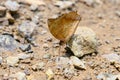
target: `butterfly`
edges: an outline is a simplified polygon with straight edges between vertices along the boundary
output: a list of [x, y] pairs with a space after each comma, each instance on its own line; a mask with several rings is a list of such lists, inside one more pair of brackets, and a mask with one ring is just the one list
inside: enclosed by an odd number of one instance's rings
[[77, 15], [77, 11], [73, 11], [68, 13], [63, 14], [57, 18], [53, 19], [48, 19], [48, 26], [50, 31], [53, 36], [62, 42], [65, 43], [68, 41], [69, 41], [69, 40], [76, 30], [80, 21], [81, 21], [81, 17], [78, 13]]

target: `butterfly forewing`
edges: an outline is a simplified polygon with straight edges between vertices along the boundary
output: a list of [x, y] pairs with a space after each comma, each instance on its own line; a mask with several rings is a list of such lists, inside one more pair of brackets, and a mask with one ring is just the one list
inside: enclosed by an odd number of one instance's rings
[[69, 39], [74, 33], [79, 23], [79, 22], [81, 19], [80, 15], [77, 14], [77, 12], [73, 12], [75, 11], [68, 13], [67, 14], [63, 14], [63, 15], [55, 19], [48, 19], [48, 23], [49, 29], [52, 35], [56, 38], [60, 40], [65, 42], [69, 40]]

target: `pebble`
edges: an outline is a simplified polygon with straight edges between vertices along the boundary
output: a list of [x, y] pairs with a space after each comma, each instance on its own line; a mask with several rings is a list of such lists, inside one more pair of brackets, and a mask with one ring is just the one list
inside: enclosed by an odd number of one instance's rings
[[50, 59], [51, 58], [51, 54], [46, 53], [46, 54], [43, 55], [43, 58], [46, 59]]
[[31, 37], [32, 35], [35, 31], [35, 28], [38, 26], [33, 22], [29, 21], [25, 20], [27, 21], [23, 21], [19, 27], [18, 25], [18, 30], [19, 34], [20, 34], [24, 37]]
[[49, 45], [46, 43], [44, 43], [43, 46], [43, 48], [49, 48]]
[[112, 63], [120, 63], [120, 56], [118, 54], [114, 53], [109, 53], [111, 54], [105, 54], [101, 56], [104, 58], [105, 58]]
[[69, 58], [65, 57], [57, 57], [55, 61], [56, 65], [56, 68], [61, 70], [69, 66], [71, 62], [70, 62]]
[[51, 70], [53, 69], [49, 69], [46, 71], [47, 79], [48, 80], [49, 80], [53, 79], [54, 75], [53, 71]]
[[7, 0], [5, 3], [6, 8], [11, 11], [18, 11], [18, 10], [20, 6], [16, 1]]
[[18, 57], [10, 56], [6, 58], [7, 62], [7, 65], [11, 66], [15, 66], [19, 61], [19, 58]]
[[55, 1], [54, 4], [55, 5], [61, 8], [62, 9], [72, 6], [74, 3], [73, 1], [69, 1], [65, 0], [67, 1], [63, 0], [65, 1]]
[[74, 67], [81, 69], [84, 69], [85, 71], [86, 67], [83, 61], [82, 61], [78, 58], [75, 56], [71, 56], [70, 59]]
[[28, 51], [32, 48], [31, 47], [30, 44], [24, 44], [19, 47], [23, 52]]
[[42, 0], [21, 0], [21, 2], [31, 5], [34, 5], [32, 4], [37, 5], [45, 5], [45, 2]]
[[45, 30], [41, 31], [41, 35], [48, 33], [46, 32], [48, 31]]
[[26, 78], [26, 74], [22, 72], [18, 72], [14, 74], [11, 74], [10, 77], [12, 77], [17, 78], [14, 80], [18, 79], [16, 80], [28, 80]]
[[93, 6], [91, 7], [97, 6], [102, 4], [104, 3], [100, 0], [84, 0], [84, 2], [89, 6]]
[[108, 0], [109, 2], [115, 5], [118, 4], [119, 5], [120, 4], [120, 0]]
[[29, 54], [21, 53], [17, 55], [18, 58], [23, 60], [31, 57], [31, 55]]
[[117, 11], [115, 12], [116, 16], [120, 17], [120, 11]]
[[39, 16], [36, 15], [32, 17], [32, 22], [34, 22], [36, 24], [40, 23], [39, 22]]
[[33, 70], [43, 70], [45, 65], [45, 63], [44, 62], [41, 62], [34, 64], [32, 67]]
[[111, 74], [107, 73], [99, 73], [97, 77], [98, 80], [119, 80], [120, 78], [120, 74], [116, 75]]
[[75, 33], [67, 43], [67, 45], [71, 50], [75, 56], [80, 57], [84, 56], [84, 55], [96, 52], [98, 42], [97, 41], [95, 32], [91, 29], [86, 27], [78, 27]]
[[6, 8], [2, 6], [0, 6], [0, 17], [1, 17], [5, 16], [6, 10]]
[[45, 42], [42, 46], [44, 49], [46, 51], [50, 49], [48, 44], [46, 43]]
[[65, 68], [63, 72], [64, 76], [69, 79], [71, 79], [75, 74], [74, 68]]
[[38, 9], [38, 5], [36, 5], [32, 4], [30, 7], [31, 10], [34, 11]]
[[18, 44], [14, 39], [14, 38], [9, 35], [0, 35], [0, 48], [1, 48], [12, 51], [13, 50], [17, 48]]
[[3, 59], [0, 55], [0, 65], [3, 61]]

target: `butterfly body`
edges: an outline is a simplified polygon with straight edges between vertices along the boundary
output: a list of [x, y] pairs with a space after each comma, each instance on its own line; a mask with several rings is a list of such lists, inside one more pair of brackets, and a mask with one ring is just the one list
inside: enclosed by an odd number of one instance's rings
[[48, 26], [50, 31], [53, 36], [63, 42], [67, 42], [74, 33], [81, 19], [80, 15], [76, 14], [78, 13], [74, 11], [69, 13], [64, 14], [59, 17], [55, 19], [48, 19]]

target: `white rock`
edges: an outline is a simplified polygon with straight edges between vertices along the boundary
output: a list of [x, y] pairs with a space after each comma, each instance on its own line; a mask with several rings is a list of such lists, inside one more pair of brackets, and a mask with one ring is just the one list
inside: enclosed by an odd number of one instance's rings
[[82, 61], [78, 58], [74, 56], [71, 56], [70, 59], [73, 65], [78, 68], [82, 69], [86, 69], [84, 62], [85, 61]]
[[51, 56], [52, 55], [47, 53], [43, 55], [43, 58], [46, 59], [50, 59]]
[[120, 74], [116, 75], [105, 73], [100, 73], [99, 75], [98, 73], [97, 79], [100, 80], [119, 80], [120, 78]]
[[109, 53], [111, 54], [105, 54], [101, 56], [103, 57], [110, 61], [111, 63], [116, 62], [116, 63], [120, 63], [120, 56], [118, 54], [114, 53]]
[[49, 48], [49, 45], [46, 43], [45, 42], [42, 46], [44, 47], [42, 48]]
[[0, 35], [0, 48], [4, 48], [6, 50], [13, 50], [17, 48], [18, 44], [15, 40], [14, 38], [9, 35]]
[[13, 77], [17, 79], [18, 80], [28, 80], [26, 78], [26, 74], [22, 72], [18, 72], [14, 74], [9, 75], [11, 76], [9, 77]]
[[42, 0], [20, 0], [21, 2], [32, 5], [32, 4], [37, 5], [45, 5], [45, 2]]
[[95, 32], [91, 29], [86, 27], [79, 27], [75, 33], [75, 36], [74, 34], [70, 40], [69, 40], [67, 44], [68, 46], [72, 51], [74, 55], [78, 57], [82, 57], [84, 55], [89, 54], [95, 52], [96, 52], [97, 44], [96, 36]]
[[27, 51], [29, 51], [31, 48], [30, 44], [21, 44], [19, 48], [24, 52]]
[[15, 63], [16, 65], [19, 61], [19, 58], [18, 57], [10, 56], [6, 58], [7, 62], [7, 65], [11, 66], [15, 66]]
[[25, 59], [30, 58], [30, 54], [21, 53], [16, 56], [20, 59]]
[[65, 1], [55, 1], [54, 4], [55, 5], [59, 6], [61, 9], [66, 8], [72, 5], [73, 4], [75, 3], [73, 1], [69, 1], [67, 0]]
[[15, 1], [7, 0], [5, 4], [6, 8], [10, 10], [11, 11], [17, 11], [19, 9], [20, 5]]
[[104, 3], [100, 0], [84, 0], [85, 3], [90, 6], [94, 6], [99, 5]]
[[120, 0], [108, 0], [109, 2], [115, 5], [118, 4], [120, 4]]
[[55, 61], [56, 62], [56, 66], [58, 69], [62, 69], [68, 67], [71, 62], [70, 62], [69, 58], [65, 57], [57, 57]]
[[32, 4], [30, 7], [31, 10], [35, 11], [38, 7], [38, 5], [36, 5]]
[[19, 34], [20, 34], [25, 37], [29, 37], [34, 33], [37, 26], [36, 24], [30, 21], [26, 21], [22, 22], [23, 23], [19, 26], [18, 27]]

